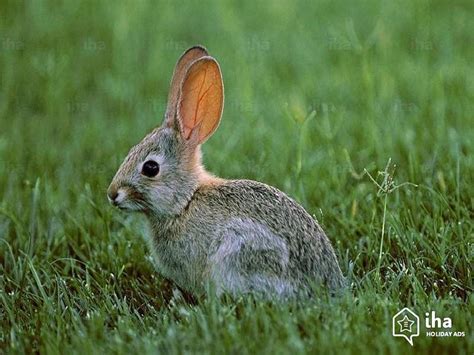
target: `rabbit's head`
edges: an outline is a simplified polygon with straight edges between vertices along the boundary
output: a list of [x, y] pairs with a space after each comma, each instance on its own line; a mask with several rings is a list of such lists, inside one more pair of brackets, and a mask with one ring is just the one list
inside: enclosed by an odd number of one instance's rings
[[209, 56], [205, 49], [199, 46], [188, 49], [178, 61], [173, 75], [164, 123], [149, 134], [137, 145], [133, 147], [121, 165], [108, 189], [108, 198], [112, 204], [122, 209], [134, 211], [142, 211], [146, 213], [161, 216], [177, 215], [189, 202], [197, 187], [210, 177], [204, 170], [201, 164], [200, 146], [216, 129], [222, 115], [224, 95], [221, 72], [217, 61]]

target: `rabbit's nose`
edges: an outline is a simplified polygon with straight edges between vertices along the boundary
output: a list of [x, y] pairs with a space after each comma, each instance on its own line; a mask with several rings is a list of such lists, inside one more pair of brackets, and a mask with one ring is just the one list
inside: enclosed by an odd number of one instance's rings
[[117, 198], [119, 194], [118, 189], [111, 187], [110, 187], [107, 192], [107, 194], [109, 201], [113, 204], [115, 204]]

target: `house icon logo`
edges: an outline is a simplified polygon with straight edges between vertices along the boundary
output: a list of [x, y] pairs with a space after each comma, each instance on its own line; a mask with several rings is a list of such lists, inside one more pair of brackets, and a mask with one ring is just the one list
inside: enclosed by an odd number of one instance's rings
[[419, 336], [420, 328], [420, 324], [419, 317], [412, 311], [408, 308], [403, 308], [393, 317], [392, 322], [392, 335], [395, 337], [404, 337], [413, 347], [413, 338]]

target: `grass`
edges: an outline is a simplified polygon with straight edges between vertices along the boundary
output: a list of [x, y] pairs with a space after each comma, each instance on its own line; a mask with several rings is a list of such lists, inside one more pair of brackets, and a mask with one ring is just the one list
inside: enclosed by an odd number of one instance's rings
[[[409, 1], [348, 3], [344, 1], [243, 3], [218, 2], [65, 2], [41, 1], [5, 1], [1, 9], [0, 30], [0, 352], [85, 353], [227, 352], [242, 353], [407, 353], [473, 353], [473, 195], [474, 167], [473, 158], [474, 74], [472, 64], [474, 27], [471, 2]], [[352, 280], [349, 294], [336, 299], [320, 298], [296, 304], [264, 303], [250, 299], [224, 300], [207, 299], [192, 303], [170, 297], [172, 287], [155, 272], [144, 239], [146, 226], [141, 216], [121, 214], [107, 204], [105, 190], [127, 150], [162, 120], [171, 70], [181, 51], [196, 43], [204, 44], [221, 63], [226, 89], [226, 104], [220, 130], [204, 145], [205, 163], [210, 171], [227, 178], [249, 178], [275, 185], [299, 201], [320, 221], [335, 247], [343, 272]], [[404, 339], [391, 337], [392, 316], [406, 305], [422, 316], [433, 309], [441, 317], [451, 317], [454, 331], [465, 331], [465, 338], [426, 338], [424, 325], [412, 348]]]

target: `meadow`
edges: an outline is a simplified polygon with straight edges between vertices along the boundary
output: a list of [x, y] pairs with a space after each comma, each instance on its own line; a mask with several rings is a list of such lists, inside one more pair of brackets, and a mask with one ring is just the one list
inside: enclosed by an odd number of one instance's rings
[[[473, 313], [474, 107], [474, 36], [473, 7], [470, 1], [289, 1], [261, 2], [199, 1], [37, 1], [1, 1], [0, 13], [0, 353], [262, 353], [474, 353]], [[155, 270], [144, 238], [148, 232], [143, 216], [122, 213], [107, 204], [106, 189], [128, 149], [162, 121], [172, 68], [185, 48], [202, 43], [221, 64], [227, 100], [219, 130], [203, 147], [205, 165], [211, 172], [226, 178], [250, 178], [276, 186], [301, 203], [319, 221], [334, 245], [342, 270], [350, 282], [350, 290], [340, 297], [321, 296], [304, 302], [273, 303], [248, 298], [186, 300], [172, 297], [174, 287]], [[413, 348], [405, 339], [392, 336], [392, 316], [408, 306], [422, 318], [420, 336], [415, 338]], [[427, 337], [423, 314], [433, 311], [452, 320], [452, 330], [466, 332], [464, 337]]]

